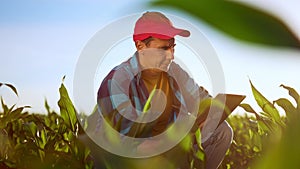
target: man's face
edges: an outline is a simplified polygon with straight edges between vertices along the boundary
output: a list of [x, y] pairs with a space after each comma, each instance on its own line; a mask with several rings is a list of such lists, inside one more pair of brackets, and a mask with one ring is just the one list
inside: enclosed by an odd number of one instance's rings
[[156, 38], [152, 38], [152, 40], [146, 45], [145, 43], [143, 46], [139, 51], [139, 55], [140, 61], [141, 62], [144, 69], [149, 69], [153, 68], [162, 70], [163, 71], [167, 71], [169, 67], [170, 64], [174, 58], [174, 48], [175, 44], [174, 43], [174, 39], [165, 40]]

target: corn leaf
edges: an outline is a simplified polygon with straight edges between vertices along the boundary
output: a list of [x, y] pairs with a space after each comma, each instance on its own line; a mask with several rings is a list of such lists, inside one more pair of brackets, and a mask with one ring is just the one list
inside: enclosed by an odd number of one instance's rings
[[46, 99], [45, 98], [44, 105], [46, 110], [49, 115], [51, 113], [49, 104], [48, 103]]
[[256, 118], [259, 118], [256, 116], [260, 116], [259, 115], [249, 104], [243, 103], [239, 105], [241, 107], [247, 112], [255, 114]]
[[246, 112], [253, 113], [255, 115], [257, 122], [258, 129], [258, 133], [261, 135], [267, 132], [268, 134], [271, 130], [271, 132], [275, 132], [274, 125], [275, 124], [268, 119], [263, 117], [252, 108], [249, 104], [243, 103], [238, 106], [242, 107]]
[[261, 108], [273, 121], [279, 123], [277, 124], [283, 125], [278, 111], [271, 102], [266, 99], [254, 86], [250, 80], [250, 82], [251, 86], [253, 95], [257, 103]]
[[293, 97], [296, 102], [297, 103], [299, 99], [299, 95], [295, 89], [288, 86], [286, 86], [282, 84], [279, 86], [282, 87], [288, 90], [289, 91], [289, 95]]
[[4, 85], [8, 87], [18, 96], [18, 94], [17, 90], [12, 84], [4, 83], [0, 83], [0, 88], [3, 84]]
[[286, 129], [281, 138], [280, 142], [271, 143], [269, 142], [268, 148], [265, 154], [258, 159], [258, 163], [252, 168], [266, 169], [270, 169], [270, 168], [274, 169], [289, 168], [298, 168], [300, 165], [300, 158], [299, 154], [300, 150], [300, 146], [296, 145], [299, 144], [300, 140], [299, 129], [300, 131], [300, 124], [298, 120], [292, 119], [291, 123], [290, 124]]
[[8, 114], [9, 108], [8, 107], [4, 102], [3, 98], [1, 96], [1, 102], [4, 115], [7, 114]]
[[288, 99], [284, 98], [280, 98], [280, 99], [274, 101], [274, 103], [275, 103], [279, 106], [283, 108], [288, 119], [291, 120], [291, 118], [295, 117], [295, 116], [297, 112], [297, 110], [295, 106], [293, 106], [293, 105]]
[[76, 128], [75, 125], [77, 121], [77, 118], [75, 108], [72, 102], [69, 97], [67, 90], [63, 84], [62, 82], [60, 89], [59, 87], [60, 98], [58, 102], [58, 103], [60, 110], [61, 117], [63, 118], [65, 123], [66, 123], [68, 127], [70, 127], [73, 132], [75, 132]]
[[199, 149], [203, 149], [201, 145], [201, 133], [200, 128], [198, 128], [195, 133], [196, 141], [199, 148]]

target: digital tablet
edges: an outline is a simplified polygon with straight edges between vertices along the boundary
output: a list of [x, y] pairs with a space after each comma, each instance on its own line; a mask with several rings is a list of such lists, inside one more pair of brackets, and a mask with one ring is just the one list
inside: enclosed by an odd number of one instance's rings
[[[209, 115], [216, 116], [216, 112], [218, 112], [217, 116], [219, 116], [219, 118], [215, 118], [215, 119], [219, 119], [219, 124], [221, 124], [233, 111], [245, 98], [246, 97], [245, 95], [229, 94], [218, 94], [216, 97], [211, 100], [206, 101], [205, 105], [200, 103], [200, 106], [205, 106], [205, 108], [202, 107], [203, 112], [201, 112], [200, 111], [196, 121], [198, 125], [199, 124], [203, 123], [207, 118], [209, 114], [209, 113], [213, 113]], [[201, 109], [200, 107], [199, 110]], [[221, 119], [220, 117], [221, 115]]]

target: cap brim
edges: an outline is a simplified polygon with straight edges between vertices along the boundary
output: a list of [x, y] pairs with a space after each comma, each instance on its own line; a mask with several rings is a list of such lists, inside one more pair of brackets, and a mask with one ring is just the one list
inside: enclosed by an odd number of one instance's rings
[[190, 36], [190, 32], [188, 30], [180, 29], [176, 29], [177, 31], [176, 35], [178, 35], [184, 37], [189, 37]]
[[173, 38], [177, 35], [184, 37], [188, 37], [190, 36], [190, 32], [187, 30], [175, 28], [174, 27], [171, 29], [165, 29], [168, 31], [164, 31], [165, 33], [162, 33], [163, 32], [162, 30], [161, 33], [157, 33], [158, 34], [153, 34], [153, 38], [154, 37], [162, 39], [168, 39]]

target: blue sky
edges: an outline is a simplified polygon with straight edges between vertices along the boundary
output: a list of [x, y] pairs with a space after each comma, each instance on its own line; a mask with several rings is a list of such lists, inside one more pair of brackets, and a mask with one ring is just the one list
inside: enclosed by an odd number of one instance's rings
[[[248, 95], [245, 102], [254, 103], [249, 83], [249, 77], [256, 87], [272, 101], [281, 97], [288, 97], [287, 91], [278, 87], [281, 83], [295, 88], [300, 92], [299, 66], [300, 60], [300, 52], [288, 49], [274, 49], [241, 43], [226, 36], [189, 16], [173, 10], [161, 8], [150, 8], [145, 5], [146, 1], [133, 0], [127, 1], [114, 0], [110, 1], [61, 1], [56, 0], [48, 1], [29, 0], [17, 1], [0, 1], [0, 81], [10, 83], [16, 86], [19, 92], [19, 98], [15, 96], [6, 88], [0, 88], [0, 94], [8, 104], [18, 103], [18, 105], [31, 105], [34, 112], [45, 112], [43, 105], [46, 97], [52, 109], [58, 110], [57, 103], [59, 98], [58, 91], [62, 77], [66, 75], [65, 84], [72, 98], [73, 76], [78, 57], [86, 44], [94, 34], [106, 25], [118, 19], [123, 16], [147, 10], [157, 10], [181, 17], [191, 22], [198, 27], [213, 45], [218, 55], [223, 68], [226, 82], [226, 92], [244, 94]], [[299, 14], [295, 11], [300, 2], [293, 1], [285, 2], [268, 0], [263, 2], [257, 1], [251, 1], [252, 4], [278, 15], [285, 20], [300, 38], [300, 23]], [[201, 79], [195, 79], [198, 83], [206, 85], [209, 90], [210, 85]], [[196, 69], [195, 65], [190, 65]]]

